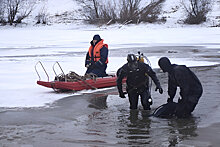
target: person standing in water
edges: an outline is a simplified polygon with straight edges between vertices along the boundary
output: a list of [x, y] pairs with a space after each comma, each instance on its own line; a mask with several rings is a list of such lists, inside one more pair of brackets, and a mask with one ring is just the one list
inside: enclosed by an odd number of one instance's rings
[[137, 109], [139, 95], [141, 98], [141, 102], [144, 110], [151, 110], [150, 106], [152, 102], [148, 100], [152, 100], [151, 97], [149, 90], [149, 76], [151, 77], [154, 82], [156, 86], [155, 90], [159, 90], [159, 93], [162, 94], [163, 90], [157, 77], [156, 74], [148, 64], [141, 62], [138, 61], [136, 56], [133, 54], [128, 54], [127, 59], [127, 63], [122, 66], [122, 67], [118, 69], [117, 74], [117, 86], [120, 98], [125, 98], [124, 91], [123, 93], [122, 86], [122, 81], [126, 76], [126, 83], [127, 85], [126, 90], [128, 94], [130, 105], [130, 109], [135, 110], [133, 109]]

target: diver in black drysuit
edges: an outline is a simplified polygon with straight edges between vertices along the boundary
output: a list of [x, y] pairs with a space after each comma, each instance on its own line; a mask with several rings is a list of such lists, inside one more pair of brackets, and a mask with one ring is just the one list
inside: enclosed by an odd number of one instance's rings
[[[183, 118], [189, 116], [193, 111], [195, 108], [201, 96], [202, 96], [203, 90], [201, 83], [197, 77], [189, 68], [184, 65], [181, 65], [171, 64], [170, 60], [166, 57], [163, 57], [159, 59], [158, 63], [163, 72], [168, 72], [168, 93], [169, 97], [167, 100], [168, 103], [166, 111], [170, 113], [169, 115], [173, 115], [171, 113], [179, 118]], [[173, 102], [173, 100], [176, 94], [177, 87], [181, 88], [180, 89], [180, 94], [181, 98], [179, 99], [177, 104]], [[168, 115], [167, 114], [163, 114], [162, 110], [160, 113], [164, 115]], [[168, 110], [168, 109], [172, 109], [173, 110]]]
[[141, 97], [141, 102], [144, 110], [150, 110], [151, 101], [150, 103], [149, 100], [151, 98], [149, 90], [149, 76], [152, 78], [156, 86], [156, 90], [158, 90], [161, 94], [163, 93], [163, 89], [161, 88], [160, 83], [156, 75], [156, 74], [149, 65], [144, 63], [140, 62], [137, 61], [137, 57], [133, 54], [128, 54], [127, 59], [128, 63], [124, 64], [121, 68], [118, 69], [117, 74], [117, 86], [120, 98], [125, 98], [124, 91], [123, 93], [122, 86], [122, 82], [123, 78], [127, 77], [126, 81], [127, 85], [126, 90], [128, 94], [130, 105], [130, 109], [137, 109], [138, 104], [138, 100], [139, 94]]

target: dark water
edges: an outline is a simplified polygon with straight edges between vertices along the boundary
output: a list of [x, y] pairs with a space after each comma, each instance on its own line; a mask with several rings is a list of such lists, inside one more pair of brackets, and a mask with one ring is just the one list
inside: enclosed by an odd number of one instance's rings
[[[195, 147], [219, 146], [220, 142], [219, 138], [220, 134], [220, 66], [214, 66], [212, 67], [201, 67], [192, 69], [202, 82], [204, 89], [204, 93], [191, 117], [187, 119], [165, 119], [150, 117], [149, 116], [158, 106], [166, 102], [167, 96], [166, 92], [167, 88], [167, 75], [156, 70], [165, 92], [161, 95], [154, 91], [154, 84], [152, 88], [152, 96], [154, 101], [151, 111], [144, 111], [139, 103], [139, 110], [130, 111], [128, 99], [122, 99], [118, 97], [116, 88], [111, 89], [89, 94], [85, 94], [78, 96], [67, 97], [57, 101], [48, 108], [36, 108], [14, 109], [2, 108], [0, 115], [0, 147], [76, 147], [84, 146], [89, 147], [123, 146], [154, 147], [160, 146], [165, 147], [171, 147], [175, 146], [186, 147], [197, 146]], [[187, 52], [183, 56], [189, 57], [189, 55], [200, 60], [220, 62], [217, 52], [220, 49], [205, 49], [197, 50], [197, 47], [173, 47], [175, 51], [169, 47], [154, 47], [148, 48], [131, 49], [124, 52], [126, 53], [141, 50], [147, 54], [160, 56], [165, 54], [170, 57], [182, 57], [183, 49]], [[116, 56], [118, 51], [112, 51], [112, 56]]]

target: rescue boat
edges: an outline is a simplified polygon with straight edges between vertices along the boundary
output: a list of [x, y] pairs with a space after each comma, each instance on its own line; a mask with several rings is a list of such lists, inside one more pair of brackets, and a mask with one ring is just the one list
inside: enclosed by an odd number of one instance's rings
[[[35, 69], [39, 78], [39, 79], [37, 82], [37, 84], [48, 88], [51, 88], [56, 91], [76, 91], [92, 89], [105, 88], [109, 87], [113, 87], [117, 85], [116, 80], [117, 80], [117, 76], [113, 74], [105, 77], [96, 77], [92, 76], [88, 77], [84, 77], [80, 76], [73, 72], [71, 72], [68, 74], [64, 74], [64, 73], [59, 63], [57, 61], [53, 66], [53, 70], [56, 76], [54, 80], [53, 81], [49, 81], [49, 77], [42, 63], [40, 61], [35, 65]], [[37, 70], [37, 65], [40, 64], [46, 75], [48, 79], [47, 81], [42, 81], [40, 76]], [[55, 72], [54, 66], [57, 64], [59, 66], [62, 72], [60, 75], [56, 75], [58, 74]], [[124, 84], [125, 80], [125, 78], [123, 81]]]
[[50, 82], [44, 81], [37, 81], [37, 85], [38, 84], [42, 86], [59, 90], [70, 90], [77, 91], [91, 89], [105, 88], [110, 87], [116, 86], [116, 77], [104, 77], [102, 78], [91, 79], [85, 80], [80, 80], [76, 82], [60, 81], [48, 81]]

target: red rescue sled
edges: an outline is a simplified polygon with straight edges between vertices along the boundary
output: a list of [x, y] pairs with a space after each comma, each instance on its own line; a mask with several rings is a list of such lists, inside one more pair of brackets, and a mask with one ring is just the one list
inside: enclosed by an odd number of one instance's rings
[[116, 77], [108, 76], [110, 77], [96, 78], [95, 80], [91, 79], [86, 80], [82, 81], [73, 82], [57, 81], [46, 82], [44, 81], [37, 81], [37, 84], [50, 88], [62, 90], [71, 90], [78, 91], [88, 89], [104, 88], [116, 86]]
[[[117, 79], [118, 78], [114, 75], [109, 76], [105, 77], [99, 77], [94, 79], [90, 79], [73, 81], [58, 81], [60, 80], [49, 81], [49, 77], [44, 67], [40, 61], [39, 62], [35, 65], [35, 69], [39, 77], [39, 81], [38, 79], [37, 83], [38, 84], [45, 87], [51, 88], [55, 90], [59, 90], [64, 91], [71, 90], [76, 91], [92, 89], [103, 88], [112, 87], [117, 85], [116, 81]], [[38, 63], [39, 64], [42, 66], [42, 67], [48, 78], [48, 81], [41, 81], [41, 79], [36, 67]], [[53, 65], [57, 64], [60, 68], [62, 72], [63, 75], [65, 75], [59, 63], [57, 62]], [[54, 65], [53, 68], [55, 75], [57, 75], [54, 69]], [[123, 81], [124, 84], [125, 80], [125, 78]]]

